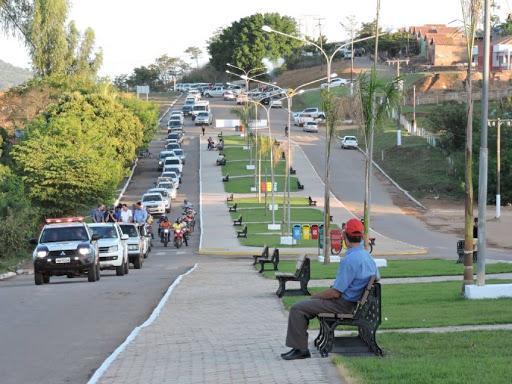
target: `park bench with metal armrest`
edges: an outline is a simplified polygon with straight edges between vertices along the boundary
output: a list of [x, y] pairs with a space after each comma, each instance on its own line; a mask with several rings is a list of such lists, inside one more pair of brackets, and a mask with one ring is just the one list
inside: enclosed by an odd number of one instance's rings
[[228, 212], [237, 212], [237, 204], [236, 202], [233, 206], [229, 206], [228, 208]]
[[312, 199], [310, 195], [308, 198], [308, 202], [309, 206], [317, 206], [317, 201]]
[[258, 263], [259, 259], [268, 259], [269, 257], [269, 247], [265, 245], [265, 246], [261, 254], [259, 255], [253, 255], [253, 264], [251, 265], [255, 265]]
[[300, 183], [300, 182], [297, 178], [297, 186], [298, 190], [304, 190], [304, 185]]
[[[378, 328], [381, 323], [381, 287], [380, 283], [376, 282], [376, 277], [372, 276], [361, 298], [356, 304], [352, 313], [343, 314], [335, 313], [321, 313], [317, 315], [320, 323], [320, 332], [314, 342], [322, 357], [327, 357], [330, 352], [353, 354], [363, 354], [372, 351], [375, 355], [382, 356], [383, 352], [377, 343], [376, 338], [376, 333]], [[358, 336], [335, 336], [335, 331], [338, 326], [351, 326], [358, 327]]]
[[247, 225], [245, 226], [244, 227], [242, 231], [237, 231], [237, 238], [247, 238], [248, 230]]
[[242, 224], [242, 222], [243, 218], [241, 214], [240, 217], [237, 219], [233, 221], [233, 225], [236, 226], [241, 226]]
[[269, 260], [268, 258], [265, 259], [259, 259], [258, 261], [260, 265], [260, 268], [259, 273], [262, 273], [265, 269], [265, 265], [268, 264], [273, 264], [273, 267], [274, 271], [278, 271], [279, 257], [279, 249], [275, 248], [272, 255]]
[[[304, 255], [303, 255], [298, 258], [296, 265], [296, 269], [294, 273], [278, 272], [274, 274], [279, 283], [279, 287], [275, 294], [279, 297], [281, 297], [286, 294], [295, 294], [310, 295], [310, 292], [308, 290], [307, 285], [310, 279], [310, 259]], [[300, 282], [300, 289], [286, 290], [286, 283], [290, 281], [296, 281]]]
[[234, 196], [232, 192], [226, 199], [227, 202], [233, 202], [234, 198]]
[[229, 174], [227, 174], [224, 178], [223, 176], [222, 182], [229, 182]]

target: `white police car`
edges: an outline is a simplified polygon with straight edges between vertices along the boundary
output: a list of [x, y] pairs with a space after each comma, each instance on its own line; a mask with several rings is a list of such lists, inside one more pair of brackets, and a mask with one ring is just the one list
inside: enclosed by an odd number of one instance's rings
[[94, 282], [100, 279], [99, 251], [97, 242], [99, 237], [94, 235], [88, 226], [81, 217], [71, 217], [69, 218], [62, 218], [46, 219], [46, 224], [43, 228], [38, 239], [31, 239], [30, 243], [36, 245], [33, 253], [34, 275], [35, 284], [40, 285], [44, 283], [50, 283], [50, 276], [66, 276], [70, 277], [81, 276], [87, 276], [89, 282]]

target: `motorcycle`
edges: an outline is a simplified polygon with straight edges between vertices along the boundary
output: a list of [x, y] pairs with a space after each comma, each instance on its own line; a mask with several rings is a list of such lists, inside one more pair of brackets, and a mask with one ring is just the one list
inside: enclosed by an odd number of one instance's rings
[[161, 242], [165, 243], [164, 244], [164, 247], [167, 247], [167, 245], [170, 240], [170, 230], [167, 228], [163, 228], [165, 229], [161, 229], [160, 233], [161, 237]]
[[186, 223], [187, 227], [190, 231], [191, 232], [193, 232], [195, 227], [195, 220], [194, 216], [190, 213], [188, 214], [184, 214], [182, 217], [182, 221]]
[[175, 247], [179, 249], [181, 247], [183, 243], [183, 239], [184, 233], [182, 229], [175, 229], [174, 232], [174, 243]]

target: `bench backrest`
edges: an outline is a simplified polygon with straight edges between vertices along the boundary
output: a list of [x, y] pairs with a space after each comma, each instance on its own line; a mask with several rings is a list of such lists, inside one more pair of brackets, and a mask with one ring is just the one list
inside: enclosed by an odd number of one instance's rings
[[275, 248], [272, 255], [271, 260], [273, 262], [278, 263], [279, 261], [279, 249], [277, 248]]
[[381, 324], [381, 287], [380, 283], [376, 282], [375, 275], [370, 280], [361, 298], [358, 302], [354, 311], [354, 319], [359, 319], [369, 323], [377, 325], [377, 326]]
[[269, 252], [269, 247], [267, 246], [265, 246], [261, 256], [264, 258], [268, 258]]
[[298, 259], [296, 265], [295, 277], [309, 280], [310, 276], [310, 259], [304, 255], [300, 255]]

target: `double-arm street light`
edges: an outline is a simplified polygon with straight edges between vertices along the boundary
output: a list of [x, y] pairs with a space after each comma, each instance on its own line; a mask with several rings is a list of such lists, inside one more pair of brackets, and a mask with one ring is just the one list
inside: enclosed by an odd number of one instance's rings
[[[329, 134], [329, 115], [328, 111], [324, 111], [327, 112], [326, 119], [326, 137], [325, 160], [324, 189], [324, 224], [323, 251], [324, 261], [327, 262], [330, 260], [330, 233], [329, 229], [330, 225], [330, 197], [329, 174], [329, 160], [328, 156], [329, 150], [328, 146], [331, 144]], [[307, 39], [298, 37], [293, 35], [276, 30], [267, 25], [262, 26], [262, 30], [268, 33], [275, 33], [283, 36], [289, 38], [313, 45], [321, 52], [326, 60], [327, 74], [326, 78], [330, 77], [332, 62], [336, 54], [343, 48], [351, 44], [360, 42], [375, 38], [377, 36], [371, 36], [351, 41], [340, 45], [329, 55], [323, 48], [314, 42]], [[328, 93], [330, 91], [331, 83], [329, 78], [327, 89]]]
[[[291, 110], [293, 97], [304, 92], [303, 88], [316, 83], [324, 81], [337, 76], [337, 73], [331, 73], [330, 78], [326, 77], [308, 82], [299, 86], [294, 89], [285, 89], [274, 84], [265, 82], [254, 78], [246, 78], [249, 80], [265, 85], [274, 87], [278, 89], [286, 95], [287, 102], [288, 116], [288, 132], [287, 155], [287, 159], [288, 161], [286, 173], [287, 183], [287, 197], [288, 201], [287, 210], [287, 226], [288, 231], [287, 233], [288, 237], [286, 241], [287, 243], [292, 244], [291, 233], [292, 235], [291, 222], [291, 199], [290, 195], [291, 191], [291, 176], [290, 172], [291, 160], [291, 120], [292, 112]], [[240, 77], [244, 79], [244, 76]]]
[[[262, 75], [267, 74], [267, 68], [265, 67], [253, 68], [248, 70], [244, 70], [243, 68], [237, 66], [230, 63], [225, 64], [229, 67], [236, 69], [242, 72], [244, 76], [249, 77], [249, 76], [252, 72], [265, 71], [263, 72], [258, 74], [253, 76], [253, 77]], [[249, 80], [245, 80], [246, 90], [246, 92], [249, 92]], [[242, 75], [235, 73], [234, 73], [228, 70], [224, 71], [229, 74], [240, 76]]]

